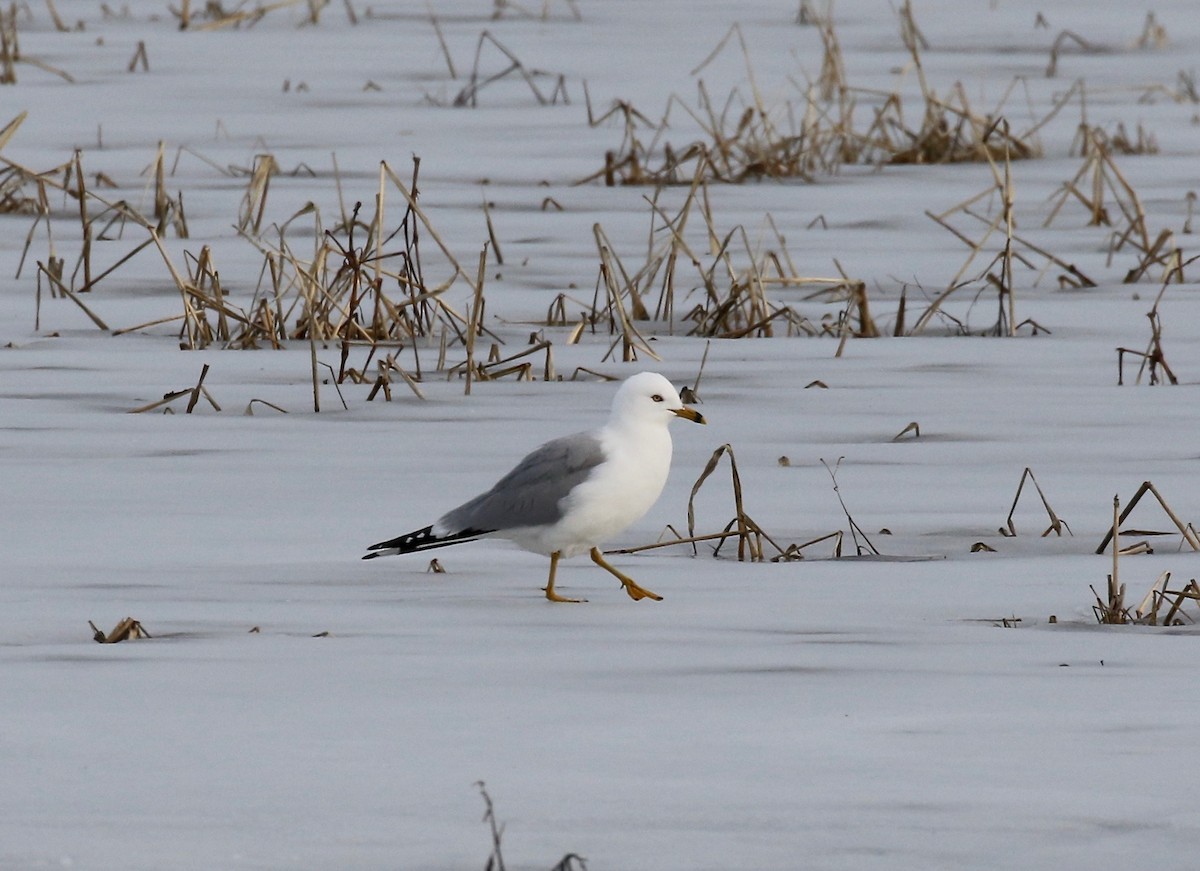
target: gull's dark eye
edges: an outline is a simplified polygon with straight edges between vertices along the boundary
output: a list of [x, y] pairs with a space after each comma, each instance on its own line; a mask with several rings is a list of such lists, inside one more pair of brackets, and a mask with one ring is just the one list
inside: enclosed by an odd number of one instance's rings
[[655, 394], [650, 397], [654, 402], [659, 403], [663, 402], [664, 398], [659, 394]]

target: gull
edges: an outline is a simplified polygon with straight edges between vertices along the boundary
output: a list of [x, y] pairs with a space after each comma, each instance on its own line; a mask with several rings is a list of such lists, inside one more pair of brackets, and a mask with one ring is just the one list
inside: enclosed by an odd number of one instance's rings
[[531, 452], [489, 490], [451, 510], [431, 525], [370, 546], [363, 559], [422, 551], [485, 538], [506, 538], [524, 549], [550, 557], [549, 579], [544, 591], [548, 601], [578, 603], [555, 592], [555, 575], [559, 560], [588, 552], [593, 562], [616, 577], [631, 598], [661, 600], [661, 596], [643, 588], [604, 559], [598, 545], [623, 531], [647, 512], [657, 500], [668, 478], [673, 446], [667, 424], [678, 417], [702, 424], [706, 422], [699, 412], [685, 405], [671, 383], [659, 373], [641, 372], [624, 381], [614, 396], [610, 418], [602, 428], [554, 439]]

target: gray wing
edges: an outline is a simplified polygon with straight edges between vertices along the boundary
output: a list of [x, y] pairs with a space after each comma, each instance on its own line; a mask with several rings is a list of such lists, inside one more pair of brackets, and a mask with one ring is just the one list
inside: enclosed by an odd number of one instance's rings
[[437, 526], [449, 532], [475, 531], [480, 533], [555, 523], [562, 517], [560, 502], [575, 487], [587, 479], [591, 473], [605, 458], [600, 442], [592, 433], [580, 433], [554, 440], [543, 445], [528, 455], [488, 491], [449, 512], [439, 520]]

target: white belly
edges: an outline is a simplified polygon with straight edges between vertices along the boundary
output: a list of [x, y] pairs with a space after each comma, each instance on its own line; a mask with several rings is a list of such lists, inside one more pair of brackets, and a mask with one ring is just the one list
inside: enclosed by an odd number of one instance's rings
[[[564, 502], [565, 512], [562, 520], [517, 543], [528, 549], [548, 554], [558, 551], [566, 558], [583, 553], [617, 536], [646, 513], [660, 496], [668, 476], [672, 450], [670, 437], [665, 428], [640, 432], [636, 450], [622, 450], [616, 438], [604, 446], [607, 456], [606, 461], [589, 480], [575, 488]], [[619, 441], [627, 443], [628, 433]]]

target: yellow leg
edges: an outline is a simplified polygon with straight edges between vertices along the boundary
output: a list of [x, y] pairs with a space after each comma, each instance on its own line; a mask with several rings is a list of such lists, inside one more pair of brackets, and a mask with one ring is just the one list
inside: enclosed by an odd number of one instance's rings
[[544, 589], [548, 600], [556, 602], [577, 603], [587, 600], [569, 598], [561, 596], [555, 592], [554, 586], [557, 564], [561, 556], [561, 552], [553, 552], [550, 557], [551, 562], [550, 567], [548, 583]]
[[641, 587], [629, 577], [604, 560], [598, 548], [593, 547], [589, 553], [593, 562], [606, 570], [620, 580], [625, 590], [632, 599], [639, 600], [646, 598], [661, 601], [662, 597]]

